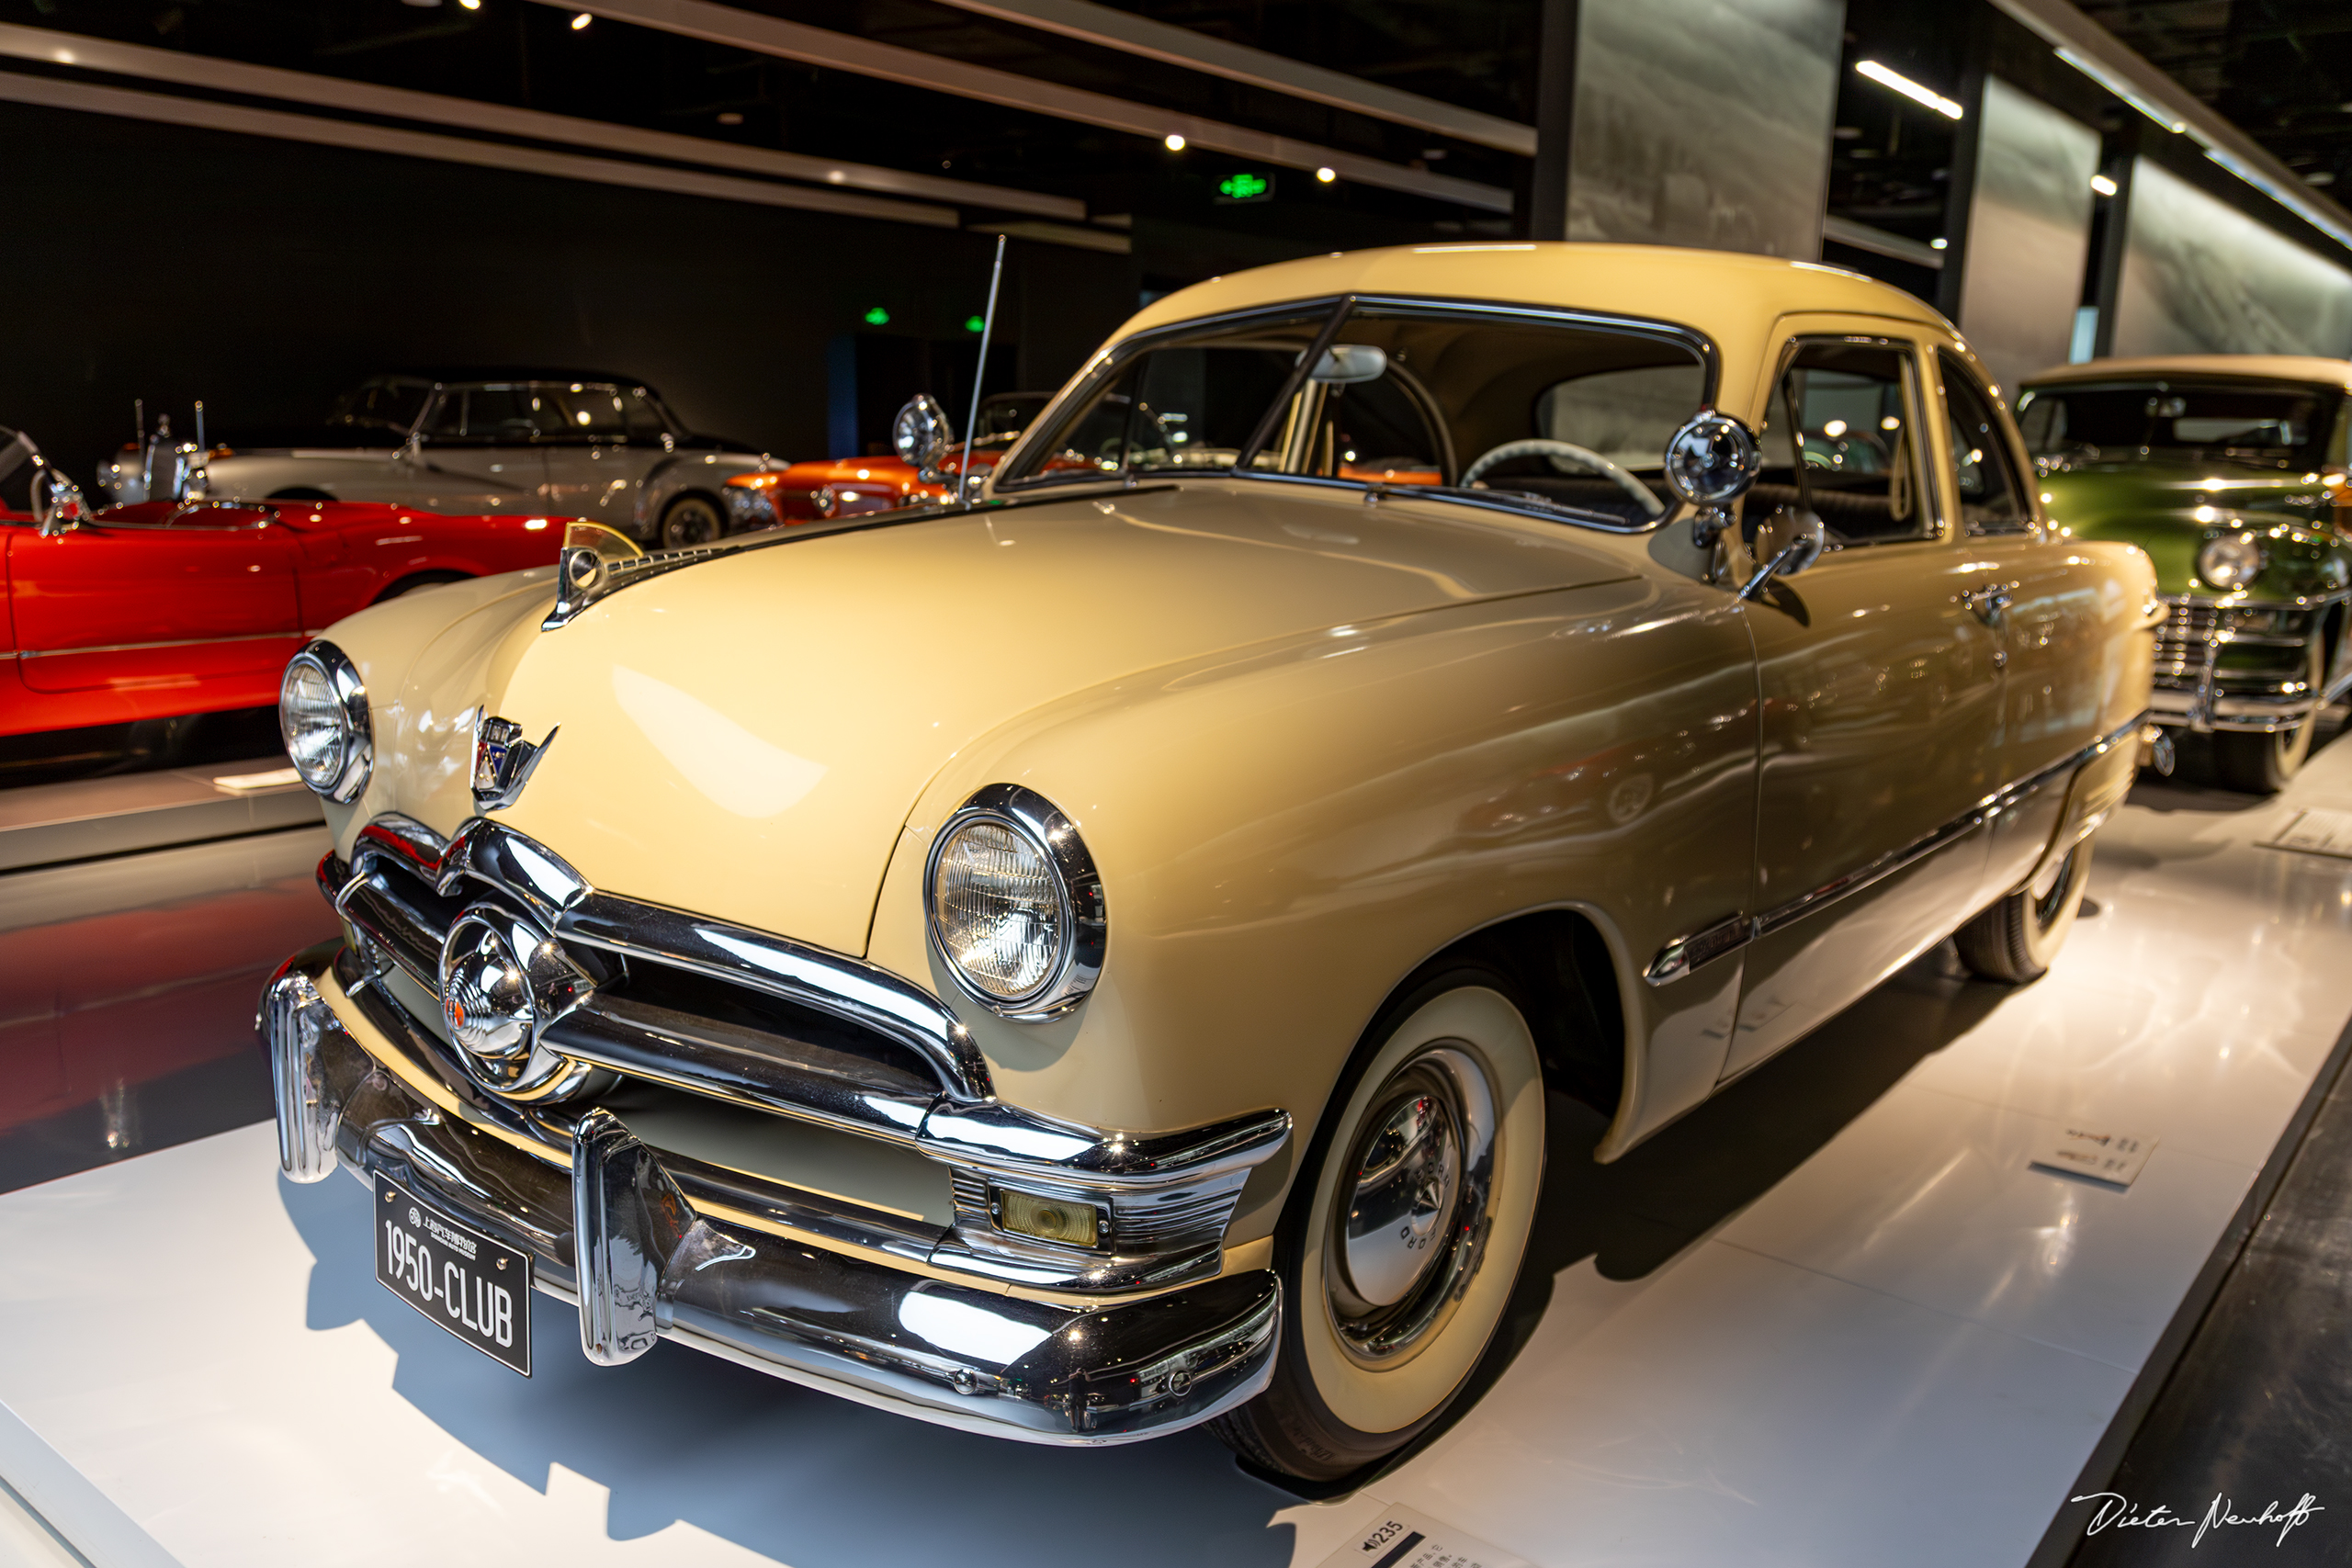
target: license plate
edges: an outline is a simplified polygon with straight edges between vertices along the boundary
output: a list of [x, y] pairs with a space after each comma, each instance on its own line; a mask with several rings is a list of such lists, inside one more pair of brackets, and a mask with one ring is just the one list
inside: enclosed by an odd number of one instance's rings
[[375, 1260], [378, 1281], [454, 1336], [526, 1377], [530, 1375], [530, 1322], [531, 1258], [462, 1224], [403, 1188], [379, 1176], [375, 1181]]

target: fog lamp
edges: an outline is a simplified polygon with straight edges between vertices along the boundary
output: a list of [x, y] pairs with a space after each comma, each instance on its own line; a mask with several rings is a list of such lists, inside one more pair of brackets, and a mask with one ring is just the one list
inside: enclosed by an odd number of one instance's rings
[[1064, 1245], [1092, 1247], [1108, 1227], [1101, 1212], [1094, 1205], [1074, 1199], [1049, 1199], [1012, 1190], [994, 1189], [991, 1195], [995, 1219], [1000, 1229]]

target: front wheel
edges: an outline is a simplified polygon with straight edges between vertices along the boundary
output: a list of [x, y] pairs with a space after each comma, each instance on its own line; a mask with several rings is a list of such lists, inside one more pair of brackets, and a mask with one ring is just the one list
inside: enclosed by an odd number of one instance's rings
[[1544, 1085], [1533, 1038], [1508, 980], [1481, 967], [1442, 973], [1388, 1010], [1335, 1092], [1334, 1109], [1316, 1135], [1276, 1237], [1286, 1298], [1281, 1350], [1267, 1391], [1212, 1426], [1229, 1446], [1261, 1467], [1310, 1480], [1337, 1480], [1409, 1443], [1452, 1403], [1493, 1338], [1521, 1268], [1542, 1181], [1544, 1131]]
[[659, 525], [657, 542], [660, 548], [685, 547], [714, 543], [725, 534], [725, 519], [717, 502], [700, 494], [688, 494], [673, 501], [662, 512]]
[[2016, 890], [1973, 918], [1954, 935], [1963, 964], [1980, 978], [2015, 985], [2029, 983], [2046, 974], [2076, 919], [2086, 886], [2093, 851], [2093, 840], [2086, 837], [2053, 865], [2043, 867], [2025, 887]]

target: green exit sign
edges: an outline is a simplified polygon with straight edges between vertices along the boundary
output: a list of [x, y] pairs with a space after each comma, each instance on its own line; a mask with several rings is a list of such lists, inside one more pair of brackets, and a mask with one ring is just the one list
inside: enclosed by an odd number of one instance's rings
[[1273, 180], [1271, 175], [1244, 171], [1231, 174], [1220, 181], [1216, 186], [1219, 202], [1227, 204], [1252, 202], [1270, 199], [1273, 193]]

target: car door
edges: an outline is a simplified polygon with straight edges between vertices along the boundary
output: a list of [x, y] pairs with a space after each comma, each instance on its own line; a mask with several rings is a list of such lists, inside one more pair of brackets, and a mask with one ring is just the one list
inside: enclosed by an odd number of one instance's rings
[[[1985, 834], [1972, 814], [1999, 782], [2003, 711], [1998, 636], [1970, 606], [1988, 574], [1940, 504], [1921, 344], [1905, 329], [1863, 319], [1787, 321], [1762, 441], [1767, 468], [1744, 502], [1743, 528], [1762, 511], [1811, 503], [1826, 525], [1830, 546], [1809, 570], [1774, 581], [1747, 606], [1758, 655], [1760, 710], [1753, 932], [1725, 1077], [1748, 1070], [1845, 1006], [1973, 911], [1985, 861]], [[1735, 547], [1735, 570], [1753, 571], [1753, 558]]]
[[546, 461], [545, 510], [556, 515], [584, 518], [627, 532], [634, 519], [636, 489], [651, 459], [662, 455], [658, 446], [650, 453], [630, 444], [628, 400], [622, 388], [607, 384], [549, 384], [534, 389], [542, 407], [553, 414], [540, 446]]
[[557, 418], [530, 382], [459, 384], [445, 387], [419, 431], [415, 457], [417, 491], [409, 503], [447, 513], [537, 512], [546, 508], [547, 465], [543, 441]]
[[274, 688], [274, 675], [302, 644], [291, 540], [266, 509], [224, 505], [185, 508], [158, 502], [107, 514], [53, 536], [12, 529], [8, 565], [22, 680], [31, 691], [57, 693], [107, 687], [185, 686], [192, 711], [198, 711], [227, 683], [242, 689], [259, 680]]
[[1943, 412], [1940, 433], [1950, 450], [1951, 511], [1987, 577], [1969, 603], [1998, 636], [2004, 659], [2002, 800], [1992, 827], [1987, 881], [1995, 891], [2013, 886], [2031, 871], [2064, 806], [2067, 779], [2041, 776], [2137, 713], [2143, 703], [2121, 688], [2132, 668], [2108, 650], [2119, 621], [2138, 617], [2142, 607], [2117, 604], [2110, 572], [2047, 526], [2030, 486], [2030, 468], [1996, 394], [1981, 373], [1950, 344], [1934, 353], [1935, 378]]

